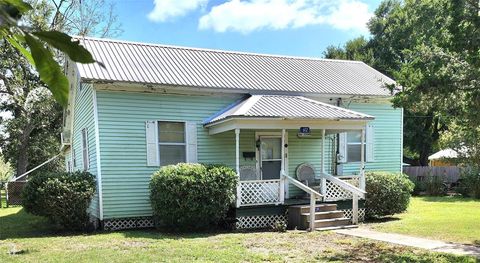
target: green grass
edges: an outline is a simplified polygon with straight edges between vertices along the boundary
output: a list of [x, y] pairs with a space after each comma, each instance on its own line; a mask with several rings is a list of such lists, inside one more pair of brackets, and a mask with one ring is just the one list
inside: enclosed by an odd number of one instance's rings
[[411, 201], [410, 205], [406, 213], [401, 214], [393, 218], [384, 222], [369, 224], [373, 229], [385, 232], [391, 232], [411, 235], [428, 238], [447, 241], [470, 244], [480, 244], [480, 200], [471, 199], [459, 197], [414, 197]]
[[332, 232], [319, 232], [309, 233], [297, 231], [291, 231], [284, 233], [267, 232], [235, 233], [168, 234], [153, 230], [124, 231], [114, 232], [100, 232], [92, 234], [70, 234], [58, 232], [43, 219], [25, 213], [22, 208], [0, 209], [0, 262], [143, 262], [159, 261], [178, 262], [261, 262], [265, 261], [280, 262], [393, 262], [477, 262], [472, 257], [461, 257], [398, 246], [338, 235]]

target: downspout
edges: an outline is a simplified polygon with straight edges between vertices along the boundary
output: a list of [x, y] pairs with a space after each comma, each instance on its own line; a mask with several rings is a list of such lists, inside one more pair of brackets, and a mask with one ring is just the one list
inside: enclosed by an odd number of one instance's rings
[[[336, 137], [335, 139], [336, 143], [335, 148], [335, 155], [333, 156], [334, 160], [334, 175], [338, 175], [338, 164], [339, 166], [338, 157], [340, 153], [339, 151], [340, 139], [340, 138], [337, 133], [335, 136]], [[337, 107], [341, 107], [342, 102], [342, 98], [337, 98], [336, 101], [336, 105]]]

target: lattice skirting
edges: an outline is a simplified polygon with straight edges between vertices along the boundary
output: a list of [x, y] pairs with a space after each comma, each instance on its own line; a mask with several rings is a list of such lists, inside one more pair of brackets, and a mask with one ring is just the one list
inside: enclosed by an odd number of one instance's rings
[[256, 216], [245, 216], [239, 217], [237, 218], [236, 227], [238, 229], [252, 229], [271, 228], [274, 224], [275, 223], [279, 221], [287, 222], [287, 219], [285, 215], [260, 215]]
[[150, 228], [154, 227], [154, 223], [152, 217], [141, 217], [137, 218], [130, 218], [116, 219], [112, 219], [104, 220], [103, 222], [103, 226], [104, 230], [108, 230], [112, 231], [117, 230], [140, 228]]
[[[353, 218], [353, 210], [351, 209], [342, 209], [343, 213], [344, 211], [344, 216], [351, 219]], [[359, 221], [363, 222], [365, 219], [365, 208], [359, 208]]]

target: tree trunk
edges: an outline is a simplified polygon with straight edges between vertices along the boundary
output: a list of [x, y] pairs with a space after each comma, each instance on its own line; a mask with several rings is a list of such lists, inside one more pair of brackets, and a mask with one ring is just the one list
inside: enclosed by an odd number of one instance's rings
[[[30, 136], [32, 129], [31, 124], [27, 123], [23, 132], [19, 139], [18, 155], [16, 169], [16, 175], [17, 177], [27, 172], [28, 164], [29, 166], [28, 157], [28, 149], [30, 140]], [[25, 177], [21, 179], [26, 179]]]

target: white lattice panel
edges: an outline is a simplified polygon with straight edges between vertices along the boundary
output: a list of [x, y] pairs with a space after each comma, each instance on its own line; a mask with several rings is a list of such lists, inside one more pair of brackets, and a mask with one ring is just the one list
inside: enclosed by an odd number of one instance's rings
[[104, 223], [104, 229], [107, 230], [120, 230], [124, 229], [145, 228], [149, 228], [154, 227], [154, 223], [152, 218], [148, 217], [143, 217], [145, 218], [131, 218], [117, 219], [105, 220]]
[[[332, 182], [327, 180], [326, 185], [326, 194], [324, 200], [328, 201], [349, 200], [353, 198], [351, 192]], [[358, 176], [353, 178], [343, 179], [344, 181], [357, 187], [359, 187], [359, 180]]]
[[326, 190], [325, 201], [331, 201], [344, 200], [351, 199], [353, 198], [351, 192], [327, 180], [326, 185]]
[[[353, 217], [353, 210], [351, 209], [345, 209], [341, 210], [344, 212], [344, 217], [346, 217], [352, 219]], [[363, 208], [359, 208], [359, 221], [363, 222], [365, 219], [365, 209]]]
[[271, 228], [276, 222], [281, 221], [286, 223], [286, 219], [287, 220], [285, 215], [260, 215], [258, 216], [247, 216], [239, 217], [237, 218], [236, 227], [238, 229], [252, 229], [267, 228]]
[[240, 181], [240, 198], [242, 206], [254, 205], [267, 204], [275, 204], [280, 202], [279, 192], [280, 184], [280, 180], [264, 180], [262, 181]]

